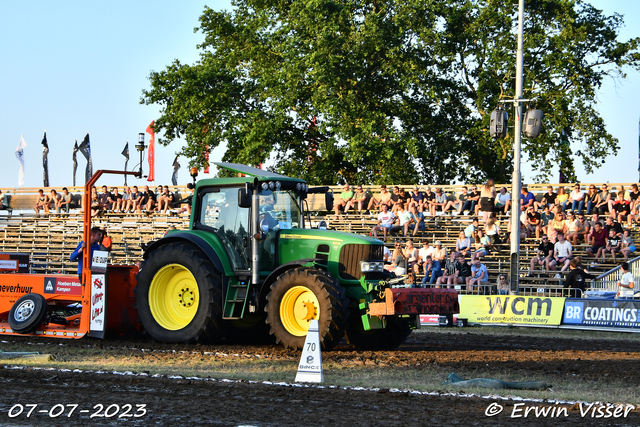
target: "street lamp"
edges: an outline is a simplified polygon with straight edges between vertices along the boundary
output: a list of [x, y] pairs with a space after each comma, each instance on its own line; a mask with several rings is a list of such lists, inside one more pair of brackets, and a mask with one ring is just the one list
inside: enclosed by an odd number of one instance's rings
[[145, 142], [145, 134], [141, 132], [141, 133], [138, 134], [138, 143], [135, 148], [139, 151], [139, 160], [140, 158], [139, 167], [139, 178], [142, 178], [142, 174], [143, 154], [146, 147]]

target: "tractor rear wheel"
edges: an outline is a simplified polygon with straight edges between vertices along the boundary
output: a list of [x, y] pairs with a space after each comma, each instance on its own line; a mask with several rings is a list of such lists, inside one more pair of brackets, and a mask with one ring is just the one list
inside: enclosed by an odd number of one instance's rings
[[41, 294], [31, 293], [19, 298], [11, 308], [9, 313], [8, 322], [13, 332], [23, 334], [33, 333], [42, 323], [46, 315], [47, 309], [47, 303], [45, 298]]
[[411, 332], [411, 328], [408, 321], [394, 317], [388, 318], [385, 329], [376, 329], [365, 331], [360, 318], [352, 317], [346, 333], [348, 342], [363, 350], [391, 350], [395, 349], [405, 342]]
[[265, 308], [267, 315], [267, 322], [270, 326], [270, 333], [275, 336], [276, 342], [293, 349], [301, 349], [304, 345], [310, 321], [314, 319], [318, 321], [320, 336], [320, 342], [324, 349], [330, 349], [342, 339], [348, 322], [349, 313], [348, 300], [345, 296], [344, 289], [329, 275], [321, 270], [300, 267], [286, 271], [271, 285], [271, 290], [267, 296], [267, 304]]
[[171, 343], [178, 342], [190, 343], [199, 342], [213, 342], [221, 338], [223, 333], [222, 308], [222, 280], [220, 274], [200, 249], [186, 242], [173, 242], [165, 245], [149, 254], [137, 279], [138, 283], [135, 289], [137, 310], [145, 332], [158, 341]]

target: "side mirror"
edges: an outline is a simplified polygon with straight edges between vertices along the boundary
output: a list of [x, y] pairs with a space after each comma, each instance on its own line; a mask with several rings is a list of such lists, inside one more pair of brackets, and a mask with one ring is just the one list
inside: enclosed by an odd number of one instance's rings
[[244, 208], [250, 208], [251, 206], [251, 192], [249, 191], [245, 188], [240, 188], [238, 191], [238, 206]]
[[329, 192], [327, 193], [325, 193], [325, 200], [326, 210], [330, 212], [333, 210], [334, 202], [333, 197], [333, 193]]

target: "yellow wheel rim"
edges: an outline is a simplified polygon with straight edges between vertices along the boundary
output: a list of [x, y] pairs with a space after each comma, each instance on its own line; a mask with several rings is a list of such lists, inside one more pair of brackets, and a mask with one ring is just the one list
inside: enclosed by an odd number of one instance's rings
[[309, 324], [311, 319], [319, 320], [319, 303], [315, 294], [305, 286], [295, 286], [287, 291], [283, 297], [280, 307], [280, 317], [284, 327], [290, 333], [295, 336], [306, 336], [309, 328]]
[[176, 264], [170, 264], [161, 268], [154, 276], [149, 289], [149, 304], [151, 313], [158, 324], [165, 329], [174, 331], [186, 327], [193, 319], [198, 310], [199, 300], [199, 291], [197, 283], [192, 273], [182, 265]]

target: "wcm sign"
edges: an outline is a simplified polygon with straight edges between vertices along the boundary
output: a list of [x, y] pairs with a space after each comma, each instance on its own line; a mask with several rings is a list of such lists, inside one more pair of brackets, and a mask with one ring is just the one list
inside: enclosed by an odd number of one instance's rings
[[560, 325], [565, 298], [561, 297], [515, 296], [495, 296], [461, 295], [459, 318], [467, 318], [470, 323], [496, 323], [542, 325]]

